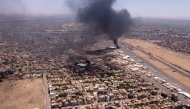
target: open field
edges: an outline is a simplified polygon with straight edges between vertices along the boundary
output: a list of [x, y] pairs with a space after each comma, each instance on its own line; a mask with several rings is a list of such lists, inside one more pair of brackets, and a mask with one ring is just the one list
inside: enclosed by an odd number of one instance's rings
[[[189, 70], [190, 68], [186, 66], [190, 65], [190, 57], [186, 55], [180, 53], [176, 53], [172, 51], [164, 49], [165, 48], [158, 47], [158, 46], [151, 43], [139, 40], [129, 39], [129, 40], [127, 39], [126, 41], [131, 44], [137, 47], [138, 46], [145, 51], [151, 53], [154, 57], [158, 56], [171, 63], [179, 66], [183, 68], [186, 68], [186, 70]], [[151, 63], [155, 66], [160, 69], [167, 74], [173, 77], [178, 80], [185, 85], [189, 87], [190, 87], [190, 79], [187, 78], [177, 73], [172, 71], [168, 66], [164, 65], [164, 64], [150, 58], [149, 57], [149, 56], [145, 54], [140, 51], [136, 50], [133, 50], [133, 52], [143, 58], [147, 61]], [[178, 62], [179, 59], [179, 64]]]
[[45, 99], [43, 88], [43, 80], [41, 79], [35, 79], [33, 80], [27, 79], [25, 80], [10, 81], [5, 81], [0, 84], [0, 109], [28, 109], [39, 108], [39, 109], [43, 108]]

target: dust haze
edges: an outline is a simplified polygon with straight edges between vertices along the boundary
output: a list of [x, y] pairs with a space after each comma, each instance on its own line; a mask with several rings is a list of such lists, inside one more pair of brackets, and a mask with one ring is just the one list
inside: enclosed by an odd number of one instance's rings
[[25, 10], [26, 8], [24, 2], [21, 0], [0, 0], [0, 19], [4, 19], [17, 18], [25, 16]]

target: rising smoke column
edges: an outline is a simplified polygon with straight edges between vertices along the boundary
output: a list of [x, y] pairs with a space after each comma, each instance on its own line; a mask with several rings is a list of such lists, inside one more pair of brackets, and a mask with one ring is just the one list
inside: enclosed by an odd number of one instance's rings
[[132, 21], [130, 15], [130, 13], [125, 9], [120, 10], [122, 11], [117, 11], [112, 8], [113, 3], [117, 0], [90, 0], [87, 2], [89, 2], [87, 6], [83, 7], [78, 10], [78, 17], [79, 21], [85, 23], [89, 23], [91, 22], [98, 26], [102, 31], [108, 35], [109, 35], [110, 39], [113, 40], [113, 41], [117, 48], [121, 48], [118, 45], [118, 38], [122, 36], [124, 33], [128, 31], [129, 27], [130, 26]]

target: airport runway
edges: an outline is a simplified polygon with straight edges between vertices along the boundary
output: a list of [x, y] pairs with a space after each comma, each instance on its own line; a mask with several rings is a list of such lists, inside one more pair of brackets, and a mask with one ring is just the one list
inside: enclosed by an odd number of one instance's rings
[[134, 48], [140, 51], [153, 59], [160, 62], [161, 63], [169, 67], [170, 67], [170, 69], [180, 74], [181, 75], [186, 77], [190, 79], [190, 74], [184, 73], [184, 72], [177, 69], [171, 65], [170, 65], [167, 63], [157, 58], [156, 58], [150, 54], [149, 54], [143, 50], [136, 47], [126, 42], [124, 42], [125, 44]]
[[[183, 91], [187, 91], [185, 92], [190, 93], [190, 88], [183, 84], [179, 81], [167, 74], [160, 69], [159, 69], [150, 63], [145, 60], [141, 57], [137, 55], [130, 50], [126, 48], [124, 44], [120, 43], [118, 44], [121, 46], [121, 50], [127, 55], [128, 55], [135, 60], [135, 61], [148, 68], [150, 72], [151, 71], [155, 76], [162, 78], [173, 85], [183, 90]], [[107, 42], [103, 42], [97, 43], [102, 46], [107, 47], [111, 45], [115, 46], [114, 45], [112, 42], [105, 41]]]

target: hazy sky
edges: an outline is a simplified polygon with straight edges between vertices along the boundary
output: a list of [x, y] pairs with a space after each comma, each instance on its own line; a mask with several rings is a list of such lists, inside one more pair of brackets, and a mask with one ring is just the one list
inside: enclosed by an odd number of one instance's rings
[[115, 8], [116, 7], [119, 9], [126, 7], [131, 14], [132, 16], [139, 17], [148, 17], [169, 18], [186, 19], [190, 19], [190, 13], [189, 15], [190, 7], [190, 0], [117, 0], [119, 1], [115, 4]]
[[[190, 0], [117, 0], [113, 7], [118, 10], [125, 8], [131, 13], [132, 17], [136, 17], [145, 18], [149, 17], [154, 18], [163, 18], [182, 19], [189, 19], [190, 21]], [[70, 14], [72, 13], [64, 2], [66, 0], [0, 0], [0, 16], [5, 15], [13, 15], [11, 14], [26, 15], [39, 16], [46, 16]], [[74, 0], [72, 1], [76, 1], [78, 0]]]

